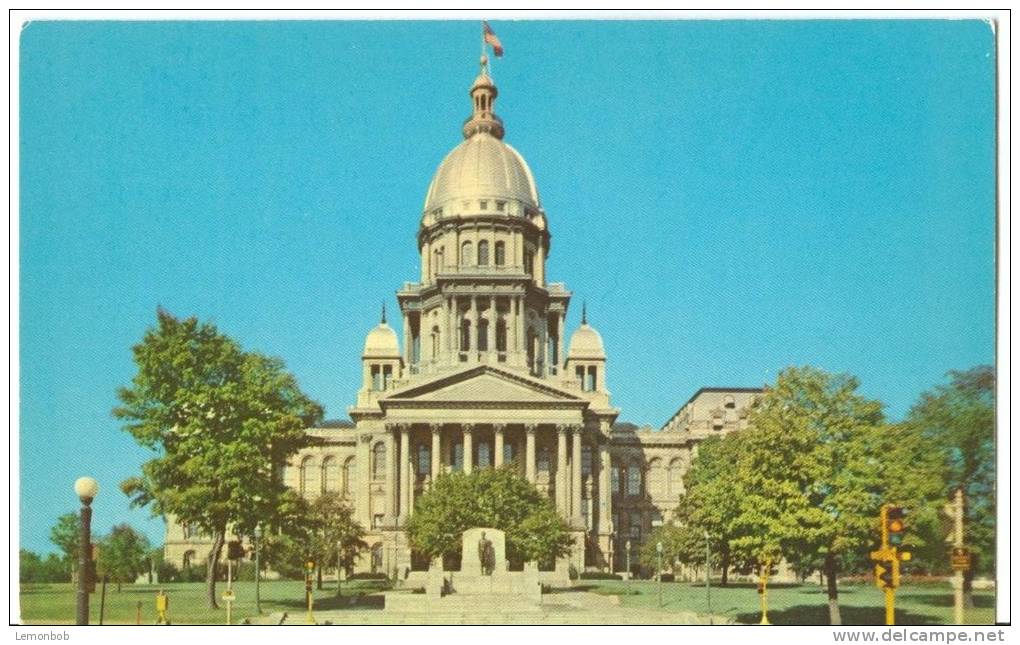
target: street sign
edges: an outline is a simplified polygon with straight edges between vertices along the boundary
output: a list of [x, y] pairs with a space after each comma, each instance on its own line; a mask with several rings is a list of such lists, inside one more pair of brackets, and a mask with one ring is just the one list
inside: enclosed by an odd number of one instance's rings
[[237, 599], [233, 591], [228, 589], [222, 595], [222, 600], [226, 602], [233, 602]]
[[955, 571], [968, 571], [971, 567], [971, 554], [968, 548], [961, 547], [953, 548], [950, 558], [951, 567]]

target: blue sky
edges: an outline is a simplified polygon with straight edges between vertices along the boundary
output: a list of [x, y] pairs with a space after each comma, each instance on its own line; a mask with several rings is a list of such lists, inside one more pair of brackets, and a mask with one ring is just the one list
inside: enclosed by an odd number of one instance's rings
[[[567, 324], [579, 324], [581, 299], [608, 346], [608, 386], [623, 419], [658, 427], [700, 386], [761, 386], [786, 365], [810, 364], [859, 376], [863, 393], [882, 400], [894, 420], [948, 371], [994, 359], [994, 39], [988, 24], [974, 21], [862, 21], [492, 22], [507, 51], [493, 66], [507, 138], [532, 165], [554, 237], [547, 273], [575, 293]], [[466, 92], [477, 71], [478, 24], [467, 22], [32, 23], [21, 33], [20, 322], [21, 544], [49, 552], [48, 532], [57, 515], [77, 507], [70, 485], [82, 473], [97, 476], [103, 489], [96, 503], [96, 530], [127, 520], [161, 543], [162, 522], [128, 506], [117, 485], [149, 457], [111, 417], [116, 388], [133, 377], [130, 349], [154, 321], [156, 306], [213, 321], [247, 347], [280, 356], [331, 418], [343, 417], [359, 384], [359, 351], [384, 299], [395, 310], [394, 290], [419, 276], [414, 238], [427, 185], [439, 161], [461, 139], [460, 125], [471, 109]]]

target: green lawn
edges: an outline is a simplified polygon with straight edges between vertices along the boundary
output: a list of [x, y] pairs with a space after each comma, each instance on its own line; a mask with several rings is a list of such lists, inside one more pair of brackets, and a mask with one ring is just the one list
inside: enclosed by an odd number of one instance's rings
[[[683, 583], [663, 583], [663, 607], [659, 607], [657, 584], [650, 581], [580, 581], [577, 588], [598, 593], [620, 595], [622, 609], [632, 608], [645, 615], [650, 611], [667, 613], [682, 610], [709, 613], [704, 587]], [[386, 583], [362, 581], [345, 584], [344, 597], [338, 600], [332, 588], [316, 592], [316, 611], [344, 609], [338, 621], [335, 610], [330, 612], [335, 622], [372, 623], [391, 623], [395, 617], [382, 614], [383, 599], [380, 593]], [[773, 586], [769, 591], [769, 619], [774, 624], [829, 624], [825, 590], [817, 585]], [[897, 594], [897, 625], [949, 624], [952, 620], [952, 593], [947, 585], [901, 587]], [[75, 612], [75, 594], [70, 584], [31, 585], [21, 585], [22, 619], [24, 623], [50, 624], [73, 623]], [[208, 610], [204, 601], [205, 583], [173, 583], [162, 586], [170, 597], [170, 619], [175, 624], [225, 624], [225, 610]], [[160, 587], [151, 585], [124, 585], [121, 592], [108, 585], [104, 622], [108, 624], [135, 624], [137, 602], [142, 602], [141, 623], [151, 625], [155, 620], [154, 597]], [[757, 623], [760, 619], [759, 598], [754, 585], [732, 585], [726, 588], [713, 587], [711, 591], [711, 612], [744, 623]], [[840, 603], [844, 624], [884, 624], [883, 594], [872, 585], [840, 587]], [[263, 614], [285, 610], [292, 616], [304, 616], [305, 607], [302, 581], [262, 582], [261, 591]], [[966, 619], [969, 624], [991, 624], [994, 620], [994, 595], [990, 592], [976, 592], [974, 609], [967, 611]], [[234, 622], [255, 614], [253, 582], [240, 582], [233, 585], [238, 601], [234, 605]], [[94, 594], [90, 605], [93, 624], [98, 623], [100, 596]], [[221, 582], [218, 586], [218, 595], [226, 587]], [[591, 622], [607, 622], [595, 616]]]
[[[827, 598], [824, 588], [818, 585], [770, 585], [768, 595], [769, 621], [776, 625], [791, 624], [827, 625], [829, 621]], [[896, 622], [903, 625], [951, 624], [953, 619], [952, 592], [948, 584], [942, 585], [911, 586], [899, 588], [896, 597]], [[872, 585], [843, 585], [838, 593], [843, 624], [884, 625], [884, 593]], [[725, 588], [713, 586], [711, 590], [711, 613], [734, 619], [739, 623], [758, 623], [761, 617], [760, 600], [755, 584], [732, 584]], [[621, 606], [639, 608], [659, 608], [658, 585], [650, 581], [582, 581], [578, 584], [597, 583], [594, 592], [621, 594]], [[707, 593], [704, 586], [687, 583], [662, 583], [663, 611], [682, 608], [700, 613], [709, 613]], [[971, 624], [990, 624], [994, 622], [994, 593], [978, 591], [975, 595], [975, 608], [966, 612], [965, 621]]]

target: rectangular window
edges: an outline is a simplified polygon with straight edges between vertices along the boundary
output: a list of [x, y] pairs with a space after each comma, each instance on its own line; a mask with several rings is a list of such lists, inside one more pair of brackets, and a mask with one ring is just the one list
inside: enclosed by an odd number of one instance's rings
[[478, 445], [478, 466], [481, 468], [485, 468], [491, 466], [491, 457], [489, 444], [486, 442], [480, 442]]
[[611, 468], [611, 490], [613, 494], [620, 494], [620, 471], [618, 466], [614, 465]]
[[464, 463], [463, 443], [457, 443], [453, 445], [453, 471], [462, 471]]
[[505, 443], [503, 447], [503, 459], [505, 463], [509, 463], [514, 459], [514, 455], [513, 444], [509, 443]]
[[389, 389], [392, 378], [392, 367], [387, 365], [383, 367], [383, 389]]
[[481, 200], [479, 203], [480, 210], [487, 210], [488, 206], [488, 202], [485, 200]]
[[382, 378], [381, 371], [379, 366], [376, 365], [371, 367], [372, 387], [373, 390], [378, 391], [382, 390]]
[[585, 391], [593, 392], [596, 390], [597, 374], [597, 368], [593, 366], [589, 366], [587, 374], [587, 378], [585, 387]]
[[506, 203], [502, 201], [496, 201], [496, 210], [499, 212], [504, 212]]

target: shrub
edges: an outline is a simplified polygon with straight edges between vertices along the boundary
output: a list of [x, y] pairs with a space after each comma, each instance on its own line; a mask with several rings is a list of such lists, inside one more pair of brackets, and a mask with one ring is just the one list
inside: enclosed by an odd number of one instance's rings
[[348, 576], [347, 580], [351, 581], [356, 580], [388, 580], [388, 576], [384, 573], [380, 572], [360, 572]]
[[623, 579], [621, 575], [615, 573], [596, 571], [587, 571], [579, 574], [578, 578], [582, 580], [621, 580]]

